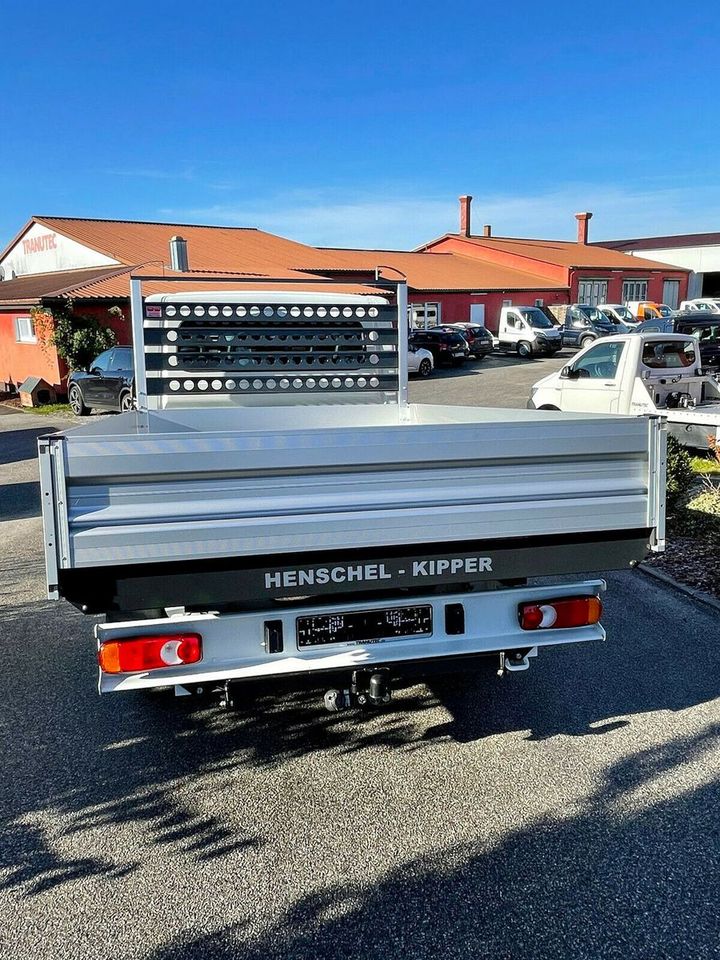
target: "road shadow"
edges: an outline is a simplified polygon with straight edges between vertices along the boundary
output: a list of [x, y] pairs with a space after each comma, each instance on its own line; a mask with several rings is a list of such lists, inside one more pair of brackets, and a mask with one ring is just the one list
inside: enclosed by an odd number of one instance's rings
[[0, 431], [0, 465], [5, 465], [26, 460], [37, 458], [37, 441], [39, 437], [55, 433], [57, 428], [47, 423], [44, 427], [27, 426], [26, 428]]
[[24, 519], [40, 515], [41, 511], [40, 502], [40, 484], [36, 481], [23, 482], [0, 485], [0, 522]]
[[720, 727], [713, 723], [692, 736], [674, 739], [657, 749], [641, 749], [610, 767], [580, 810], [561, 810], [493, 839], [444, 849], [395, 868], [374, 885], [335, 885], [299, 897], [268, 929], [255, 930], [233, 924], [204, 935], [189, 933], [147, 953], [146, 960], [280, 960], [314, 960], [331, 955], [356, 960], [433, 960], [447, 958], [507, 960], [601, 960], [717, 958], [719, 925], [716, 898], [720, 853], [716, 814], [720, 793], [717, 776], [710, 775]]

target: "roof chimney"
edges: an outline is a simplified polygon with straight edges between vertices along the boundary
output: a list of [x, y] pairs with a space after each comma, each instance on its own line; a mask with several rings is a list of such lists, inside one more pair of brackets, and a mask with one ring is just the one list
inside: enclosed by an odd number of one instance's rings
[[189, 270], [187, 248], [187, 241], [180, 236], [175, 235], [170, 240], [170, 265], [172, 270], [180, 272], [186, 272]]
[[491, 238], [492, 234], [492, 228], [490, 224], [487, 224], [483, 225], [483, 237]]
[[577, 238], [578, 243], [586, 245], [588, 244], [588, 233], [589, 221], [594, 215], [590, 212], [575, 213], [576, 220], [578, 221]]
[[467, 237], [471, 236], [471, 208], [472, 196], [468, 195], [459, 196], [460, 210], [460, 234]]

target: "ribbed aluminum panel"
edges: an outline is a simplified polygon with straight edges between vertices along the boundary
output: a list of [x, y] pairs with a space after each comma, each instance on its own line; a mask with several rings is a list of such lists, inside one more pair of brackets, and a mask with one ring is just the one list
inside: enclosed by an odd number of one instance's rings
[[242, 411], [243, 429], [200, 432], [175, 420], [152, 419], [143, 433], [139, 414], [114, 420], [115, 437], [71, 434], [64, 439], [69, 512], [69, 559], [63, 566], [82, 567], [150, 561], [229, 557], [407, 544], [644, 528], [657, 508], [651, 491], [649, 427], [646, 419], [482, 410], [467, 408], [409, 406], [404, 414], [396, 408], [373, 408], [355, 413], [355, 422], [340, 428], [330, 410], [322, 427], [322, 410], [297, 411], [297, 425], [267, 411]]

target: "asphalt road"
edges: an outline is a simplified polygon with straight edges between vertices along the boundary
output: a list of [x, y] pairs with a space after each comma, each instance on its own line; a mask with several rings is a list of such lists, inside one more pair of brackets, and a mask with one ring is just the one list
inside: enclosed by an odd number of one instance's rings
[[[316, 695], [259, 696], [234, 713], [160, 696], [97, 697], [90, 622], [68, 606], [44, 601], [34, 451], [35, 435], [56, 424], [27, 415], [0, 415], [0, 818], [0, 954], [4, 960], [72, 958], [170, 960], [301, 958], [581, 958], [700, 958], [720, 956], [717, 893], [720, 844], [718, 818], [720, 650], [716, 614], [633, 573], [609, 574], [605, 644], [545, 651], [525, 674], [503, 678], [471, 675], [402, 691], [390, 709], [368, 718], [325, 714]], [[442, 402], [525, 401], [528, 387], [552, 362], [521, 364], [490, 360], [483, 366], [412, 384], [412, 398]]]

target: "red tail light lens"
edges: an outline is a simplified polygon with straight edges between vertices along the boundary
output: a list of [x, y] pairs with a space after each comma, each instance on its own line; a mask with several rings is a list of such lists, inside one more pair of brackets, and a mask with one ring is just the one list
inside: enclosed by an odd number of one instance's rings
[[535, 604], [521, 604], [518, 609], [520, 626], [523, 630], [558, 629], [588, 625], [596, 623], [600, 620], [602, 613], [602, 603], [598, 597], [569, 598], [545, 601]]
[[129, 637], [101, 644], [98, 654], [98, 659], [101, 669], [106, 673], [112, 674], [145, 671], [164, 667], [196, 663], [202, 659], [202, 637], [198, 634], [185, 633], [150, 636]]

